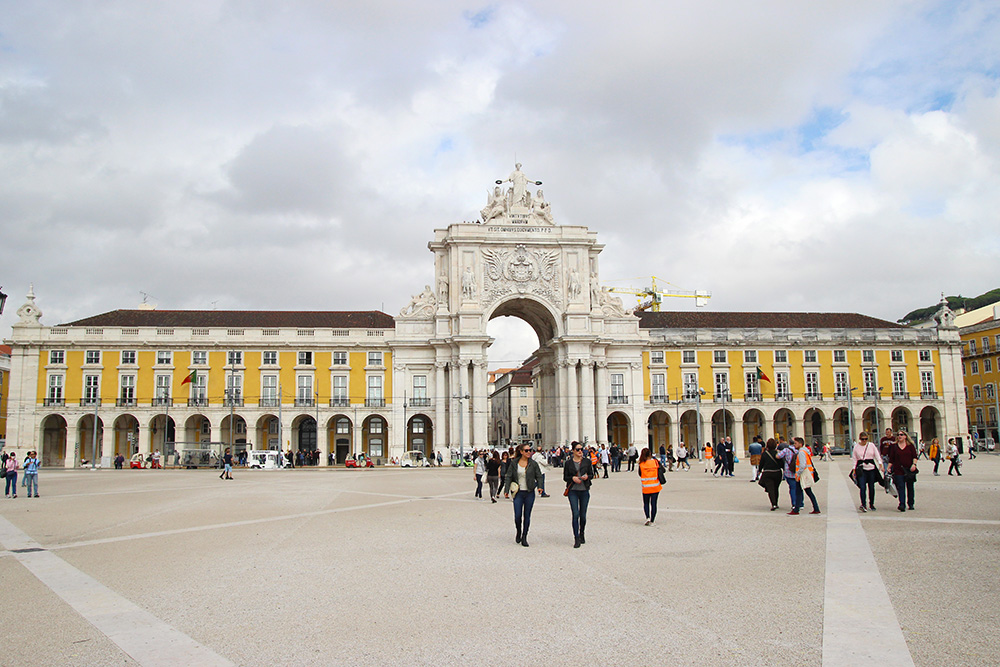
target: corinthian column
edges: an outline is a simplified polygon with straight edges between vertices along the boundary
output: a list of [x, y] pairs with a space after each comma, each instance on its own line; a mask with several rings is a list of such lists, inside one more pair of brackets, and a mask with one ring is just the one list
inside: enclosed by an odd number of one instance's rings
[[568, 440], [582, 440], [582, 436], [580, 430], [580, 409], [581, 411], [579, 386], [577, 374], [577, 360], [569, 360], [566, 370], [567, 374], [568, 395], [567, 399], [568, 417]]
[[594, 370], [594, 364], [589, 358], [581, 363], [581, 377], [582, 381], [580, 401], [582, 408], [582, 431], [579, 436], [591, 442], [596, 442], [596, 434], [597, 434], [595, 417], [596, 411], [596, 404]]

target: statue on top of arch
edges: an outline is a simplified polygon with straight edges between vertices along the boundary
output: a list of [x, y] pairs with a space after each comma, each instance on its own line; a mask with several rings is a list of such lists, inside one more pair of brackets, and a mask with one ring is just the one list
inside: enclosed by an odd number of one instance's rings
[[[528, 184], [541, 185], [541, 181], [529, 180], [521, 169], [521, 163], [516, 163], [514, 171], [504, 180], [497, 180], [493, 193], [489, 195], [487, 205], [480, 212], [484, 223], [498, 222], [513, 224], [543, 224], [554, 225], [550, 204], [544, 198], [543, 190], [539, 189], [534, 197], [528, 189]], [[501, 187], [505, 183], [509, 183], [509, 187], [504, 192]]]

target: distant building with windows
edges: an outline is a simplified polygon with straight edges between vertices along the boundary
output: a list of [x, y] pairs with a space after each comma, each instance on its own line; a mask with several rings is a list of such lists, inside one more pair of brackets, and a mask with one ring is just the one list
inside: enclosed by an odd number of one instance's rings
[[967, 407], [967, 417], [970, 430], [976, 439], [984, 441], [989, 437], [995, 443], [1000, 442], [1000, 429], [997, 424], [1000, 411], [1000, 398], [997, 393], [1000, 386], [1000, 303], [986, 308], [978, 309], [962, 316], [968, 324], [960, 329], [962, 344], [964, 395]]
[[490, 395], [490, 443], [493, 447], [502, 448], [528, 441], [541, 441], [542, 419], [541, 406], [536, 391], [537, 377], [532, 373], [538, 364], [538, 358], [533, 358], [520, 367], [497, 374], [493, 389]]

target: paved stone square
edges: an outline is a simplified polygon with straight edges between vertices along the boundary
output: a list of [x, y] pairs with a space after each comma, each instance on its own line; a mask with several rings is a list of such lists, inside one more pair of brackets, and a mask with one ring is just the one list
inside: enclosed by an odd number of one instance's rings
[[856, 664], [977, 665], [994, 663], [1000, 648], [997, 567], [1000, 538], [1000, 457], [982, 456], [964, 466], [964, 477], [931, 476], [931, 463], [921, 460], [916, 512], [898, 515], [890, 498], [880, 492], [879, 512], [858, 515], [846, 458], [819, 464], [821, 515], [786, 516], [788, 495], [782, 490], [782, 511], [773, 513], [742, 461], [734, 479], [713, 478], [699, 468], [669, 474], [655, 527], [644, 527], [638, 477], [625, 471], [594, 484], [586, 546], [573, 550], [569, 510], [555, 471], [548, 478], [552, 498], [536, 500], [529, 549], [514, 544], [511, 502], [474, 499], [471, 469], [236, 471], [234, 481], [221, 481], [213, 471], [41, 471], [41, 499], [4, 500], [0, 507], [0, 569], [5, 597], [0, 616], [5, 632], [2, 665], [230, 664], [249, 665], [512, 665], [751, 665]]

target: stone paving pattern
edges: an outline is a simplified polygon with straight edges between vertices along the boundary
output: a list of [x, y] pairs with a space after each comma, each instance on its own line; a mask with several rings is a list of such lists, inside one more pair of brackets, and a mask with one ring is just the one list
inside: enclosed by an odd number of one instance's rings
[[[2, 548], [20, 530], [44, 549], [223, 659], [239, 665], [508, 665], [528, 662], [546, 665], [795, 665], [823, 663], [828, 484], [843, 483], [850, 460], [838, 457], [835, 472], [819, 461], [821, 515], [786, 516], [788, 496], [783, 488], [781, 512], [770, 512], [764, 491], [748, 481], [748, 467], [740, 462], [735, 479], [712, 478], [698, 467], [668, 474], [655, 527], [644, 526], [638, 476], [624, 471], [593, 485], [586, 545], [573, 550], [568, 503], [562, 496], [559, 470], [547, 475], [552, 497], [536, 500], [528, 549], [514, 544], [511, 502], [474, 499], [472, 469], [234, 471], [234, 481], [221, 481], [213, 471], [41, 471], [41, 498], [0, 502]], [[964, 477], [932, 477], [928, 461], [921, 461], [916, 513], [898, 514], [890, 497], [879, 491], [879, 511], [859, 516], [914, 665], [993, 665], [1000, 649], [997, 562], [1000, 539], [1000, 457], [983, 456], [963, 466]], [[148, 656], [130, 656], [27, 569], [32, 555], [0, 551], [0, 579], [4, 584], [2, 665], [152, 665]], [[156, 647], [164, 665], [177, 663]]]

